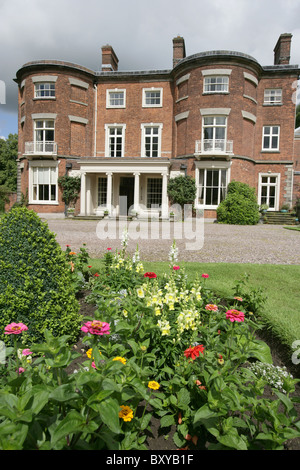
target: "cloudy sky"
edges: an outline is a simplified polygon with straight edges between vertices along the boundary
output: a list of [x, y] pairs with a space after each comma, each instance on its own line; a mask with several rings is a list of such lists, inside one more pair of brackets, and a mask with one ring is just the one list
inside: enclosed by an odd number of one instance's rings
[[[168, 69], [172, 67], [172, 39], [179, 34], [184, 37], [187, 55], [210, 50], [233, 50], [250, 54], [263, 65], [273, 65], [273, 50], [280, 33], [292, 33], [291, 64], [300, 64], [300, 0], [169, 0], [116, 0], [109, 2], [105, 0], [52, 0], [48, 2], [44, 0], [0, 0], [0, 136], [7, 137], [9, 133], [17, 133], [17, 86], [13, 80], [17, 71], [23, 64], [32, 60], [47, 59], [56, 59], [70, 61], [98, 71], [101, 67], [101, 47], [106, 44], [112, 45], [119, 59], [119, 70], [135, 70]], [[3, 97], [3, 84], [5, 88], [5, 104]]]

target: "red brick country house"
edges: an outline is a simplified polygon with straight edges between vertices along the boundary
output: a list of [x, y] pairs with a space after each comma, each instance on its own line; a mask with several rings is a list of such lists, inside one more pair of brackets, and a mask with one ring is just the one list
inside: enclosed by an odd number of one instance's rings
[[[140, 217], [158, 213], [160, 217], [168, 217], [169, 209], [167, 186], [169, 178], [186, 173], [194, 178], [198, 189], [194, 207], [204, 209], [205, 217], [215, 217], [218, 205], [225, 196], [228, 183], [233, 180], [245, 182], [256, 188], [258, 204], [267, 203], [270, 211], [278, 211], [283, 204], [293, 205], [296, 198], [300, 180], [300, 145], [299, 132], [295, 132], [296, 87], [299, 76], [299, 65], [290, 65], [291, 34], [281, 34], [274, 50], [274, 65], [262, 66], [252, 57], [241, 52], [216, 50], [186, 56], [184, 39], [179, 36], [173, 39], [173, 68], [166, 70], [138, 71], [118, 71], [118, 57], [111, 46], [102, 46], [102, 71], [93, 71], [79, 65], [62, 61], [44, 60], [26, 63], [17, 72], [15, 80], [19, 90], [19, 118], [18, 199], [28, 191], [29, 208], [44, 216], [64, 217], [65, 207], [58, 181], [59, 176], [67, 174], [81, 177], [81, 190], [76, 212], [82, 216], [101, 216], [106, 208], [114, 216], [126, 215], [129, 207], [136, 209]], [[122, 196], [128, 197], [126, 205]]]

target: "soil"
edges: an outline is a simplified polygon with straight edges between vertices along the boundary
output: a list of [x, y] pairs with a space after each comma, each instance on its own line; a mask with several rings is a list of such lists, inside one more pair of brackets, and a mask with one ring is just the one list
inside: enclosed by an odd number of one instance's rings
[[[281, 367], [285, 366], [287, 370], [295, 378], [300, 378], [300, 373], [299, 366], [295, 366], [290, 359], [291, 354], [289, 350], [281, 344], [278, 338], [274, 337], [269, 331], [266, 330], [259, 333], [258, 338], [267, 343], [271, 351], [273, 361], [273, 365]], [[166, 436], [165, 429], [160, 428], [160, 420], [153, 416], [151, 423], [151, 432], [149, 432], [146, 443], [147, 446], [150, 451], [176, 451], [178, 449], [174, 443], [172, 437], [175, 431], [174, 426]], [[86, 292], [82, 292], [79, 297], [80, 305], [80, 314], [84, 316], [93, 316], [95, 309], [94, 305], [86, 302], [85, 298]], [[284, 450], [300, 450], [300, 438], [296, 438], [288, 441], [284, 444]], [[67, 369], [68, 373], [73, 373], [84, 360], [86, 360], [86, 357], [83, 353], [82, 356], [75, 360]], [[186, 448], [191, 451], [201, 450], [205, 450], [205, 443], [199, 443], [195, 446], [189, 441]], [[274, 399], [271, 388], [266, 388], [263, 397], [270, 400]], [[84, 345], [80, 338], [74, 349], [84, 352]], [[300, 383], [296, 385], [296, 389], [292, 396], [300, 398]], [[294, 406], [300, 420], [300, 403], [296, 403]]]

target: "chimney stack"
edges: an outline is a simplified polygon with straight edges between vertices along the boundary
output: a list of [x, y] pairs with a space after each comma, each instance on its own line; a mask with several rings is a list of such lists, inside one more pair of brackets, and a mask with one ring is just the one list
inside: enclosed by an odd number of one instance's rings
[[173, 39], [173, 68], [175, 67], [180, 60], [186, 57], [185, 42], [183, 37], [180, 37], [179, 35]]
[[117, 71], [118, 69], [118, 63], [119, 61], [113, 49], [110, 45], [107, 45], [102, 47], [102, 71]]
[[291, 44], [292, 34], [288, 33], [283, 33], [285, 34], [281, 34], [274, 49], [274, 65], [280, 65], [289, 64], [290, 62], [290, 54]]

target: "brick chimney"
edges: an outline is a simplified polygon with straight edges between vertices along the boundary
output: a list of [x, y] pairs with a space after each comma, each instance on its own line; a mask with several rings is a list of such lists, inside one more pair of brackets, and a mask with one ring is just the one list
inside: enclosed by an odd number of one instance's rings
[[119, 61], [113, 49], [110, 45], [106, 45], [102, 47], [102, 71], [117, 71], [118, 69], [118, 63]]
[[291, 44], [292, 34], [288, 33], [283, 33], [285, 34], [281, 34], [274, 49], [274, 65], [280, 65], [289, 64], [290, 62], [290, 54]]
[[181, 37], [178, 35], [177, 37], [173, 38], [173, 68], [175, 67], [180, 60], [186, 57], [185, 42], [183, 37]]

